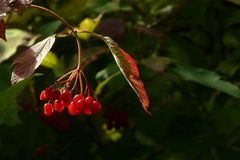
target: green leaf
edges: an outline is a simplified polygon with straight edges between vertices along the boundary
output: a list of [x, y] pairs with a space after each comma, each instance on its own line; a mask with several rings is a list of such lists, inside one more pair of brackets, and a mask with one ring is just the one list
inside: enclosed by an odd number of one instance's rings
[[42, 62], [41, 65], [45, 67], [58, 70], [62, 70], [63, 68], [62, 64], [61, 63], [56, 55], [55, 53], [54, 55], [54, 53], [50, 51], [46, 56]]
[[208, 87], [210, 87], [228, 94], [234, 97], [239, 98], [240, 98], [240, 92], [239, 87], [227, 81], [221, 80], [221, 77], [215, 72], [200, 68], [193, 67], [189, 66], [177, 65], [175, 69], [173, 69], [182, 79], [192, 81], [199, 83]]
[[[98, 17], [94, 19], [88, 18], [86, 18], [80, 22], [79, 26], [79, 30], [83, 30], [91, 32], [93, 32], [100, 22], [102, 15], [99, 15]], [[85, 40], [89, 39], [91, 35], [87, 33], [78, 33], [78, 37]]]
[[44, 37], [47, 36], [55, 34], [59, 28], [62, 24], [60, 21], [54, 21], [49, 23], [48, 23], [42, 26], [38, 29], [37, 28], [37, 32], [42, 34]]
[[33, 35], [25, 31], [17, 29], [7, 29], [6, 32], [7, 42], [0, 40], [0, 52], [1, 50], [0, 57], [0, 63], [1, 63], [6, 60], [10, 58], [10, 57], [14, 55], [17, 50], [17, 47], [21, 45], [29, 46], [33, 44], [35, 40], [35, 38], [33, 38]]
[[1, 101], [0, 110], [0, 124], [2, 124], [15, 125], [20, 123], [20, 120], [17, 113], [17, 106], [16, 99], [17, 97], [22, 91], [28, 83], [33, 77], [34, 76], [30, 76], [30, 77], [13, 86], [8, 88], [4, 91], [0, 93], [0, 103]]
[[112, 79], [120, 74], [120, 72], [117, 72], [113, 74], [106, 79], [100, 83], [98, 85], [95, 90], [95, 94], [97, 95], [101, 93], [103, 88], [109, 83]]

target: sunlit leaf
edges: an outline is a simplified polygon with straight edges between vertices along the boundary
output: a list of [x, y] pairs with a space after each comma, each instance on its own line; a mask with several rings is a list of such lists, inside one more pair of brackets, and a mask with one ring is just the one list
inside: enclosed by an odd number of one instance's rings
[[28, 77], [36, 70], [43, 60], [52, 47], [55, 41], [55, 35], [54, 35], [47, 38], [42, 41], [37, 43], [28, 49], [23, 52], [14, 60], [13, 65], [15, 66], [13, 71], [12, 74], [11, 80], [12, 84], [18, 83], [19, 81], [23, 80]]
[[129, 54], [127, 54], [124, 50], [119, 47], [117, 43], [113, 41], [110, 37], [105, 37], [99, 36], [108, 46], [118, 66], [126, 79], [137, 95], [145, 111], [148, 112], [149, 105], [149, 101], [147, 93], [144, 87], [144, 85], [140, 79], [138, 69], [136, 64]]
[[182, 79], [192, 81], [199, 83], [208, 87], [210, 87], [228, 94], [234, 97], [239, 98], [240, 98], [240, 91], [239, 87], [227, 81], [221, 80], [221, 77], [215, 72], [200, 68], [198, 68], [187, 66], [177, 65], [177, 67], [172, 71], [175, 71]]
[[[84, 30], [86, 31], [93, 32], [98, 25], [101, 19], [101, 15], [99, 16], [98, 17], [94, 19], [86, 18], [82, 21], [80, 22], [79, 27], [80, 30]], [[89, 39], [90, 35], [86, 33], [78, 33], [79, 38], [86, 40]]]
[[61, 63], [56, 55], [55, 53], [54, 55], [54, 53], [50, 51], [46, 56], [42, 62], [41, 65], [48, 68], [60, 70], [63, 68]]
[[8, 59], [16, 53], [17, 49], [17, 47], [22, 45], [27, 46], [29, 46], [33, 44], [36, 38], [33, 38], [33, 35], [25, 31], [17, 29], [7, 29], [6, 32], [7, 42], [3, 41], [0, 40], [0, 51], [1, 49], [0, 58], [0, 63]]

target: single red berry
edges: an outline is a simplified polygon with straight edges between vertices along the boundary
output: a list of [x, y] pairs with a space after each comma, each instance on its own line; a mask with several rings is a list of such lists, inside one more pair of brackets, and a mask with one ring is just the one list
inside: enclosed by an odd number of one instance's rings
[[100, 111], [101, 109], [101, 103], [97, 101], [93, 101], [92, 104], [93, 109], [94, 113], [96, 113]]
[[82, 95], [83, 94], [78, 94], [74, 96], [73, 100], [74, 104], [77, 104], [78, 101], [84, 98]]
[[46, 99], [45, 90], [43, 90], [40, 95], [40, 100], [43, 101]]
[[45, 103], [44, 108], [44, 114], [48, 116], [49, 116], [53, 113], [54, 109], [53, 105], [50, 103]]
[[74, 103], [75, 102], [71, 102], [69, 106], [68, 107], [68, 111], [70, 115], [78, 115], [79, 113], [78, 109], [77, 108]]
[[84, 113], [86, 115], [91, 115], [93, 112], [93, 108], [92, 110], [93, 107], [92, 106], [93, 98], [90, 96], [89, 96], [85, 98], [85, 102]]
[[89, 96], [85, 98], [85, 101], [86, 105], [91, 105], [93, 101], [93, 98], [90, 96]]
[[56, 99], [54, 103], [54, 107], [55, 111], [59, 112], [63, 111], [64, 107], [64, 105], [62, 100]]
[[61, 98], [65, 106], [71, 105], [70, 104], [72, 100], [71, 95], [71, 93], [68, 89], [64, 89], [61, 94]]
[[83, 113], [85, 105], [85, 100], [83, 99], [81, 99], [77, 101], [76, 106], [79, 112], [79, 113]]

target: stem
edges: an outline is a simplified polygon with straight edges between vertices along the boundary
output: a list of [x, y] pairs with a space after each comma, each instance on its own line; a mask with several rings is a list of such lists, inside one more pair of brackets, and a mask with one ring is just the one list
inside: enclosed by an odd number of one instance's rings
[[40, 6], [32, 4], [31, 3], [30, 7], [33, 8], [44, 11], [51, 14], [54, 17], [59, 20], [70, 30], [72, 35], [75, 37], [77, 45], [78, 53], [78, 65], [77, 69], [80, 69], [81, 67], [81, 56], [82, 58], [81, 44], [77, 34], [72, 26], [63, 18], [54, 12], [50, 10], [47, 8]]
[[86, 86], [85, 93], [87, 90], [88, 93], [88, 97], [90, 95], [89, 86], [88, 87], [88, 82], [85, 75], [81, 69], [80, 71], [82, 76], [83, 76]]
[[74, 71], [74, 70], [67, 73], [57, 80], [56, 79], [56, 83], [60, 83], [60, 81], [61, 81], [68, 76], [74, 72]]
[[71, 92], [75, 90], [76, 88], [78, 79], [78, 75], [76, 75], [74, 84], [71, 90]]
[[79, 74], [78, 77], [79, 75], [80, 88], [80, 93], [83, 94], [83, 89], [82, 76], [80, 72]]

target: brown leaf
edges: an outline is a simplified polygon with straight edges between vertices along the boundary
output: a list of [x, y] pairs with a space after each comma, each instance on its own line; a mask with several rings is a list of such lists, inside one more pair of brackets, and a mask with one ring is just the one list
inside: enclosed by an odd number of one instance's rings
[[147, 93], [144, 87], [144, 85], [142, 81], [140, 80], [139, 75], [138, 69], [136, 64], [129, 54], [127, 54], [124, 50], [119, 47], [117, 43], [113, 41], [110, 37], [104, 37], [99, 35], [99, 39], [100, 37], [108, 46], [118, 66], [126, 79], [135, 92], [139, 98], [140, 102], [141, 102], [143, 107], [146, 112], [151, 113], [149, 112], [148, 111], [149, 105], [149, 101]]
[[53, 35], [37, 43], [28, 49], [23, 52], [14, 60], [13, 65], [15, 66], [13, 72], [12, 71], [11, 83], [14, 84], [18, 83], [19, 81], [23, 80], [33, 74], [33, 73], [38, 67], [41, 63], [52, 47], [55, 41], [55, 35]]

